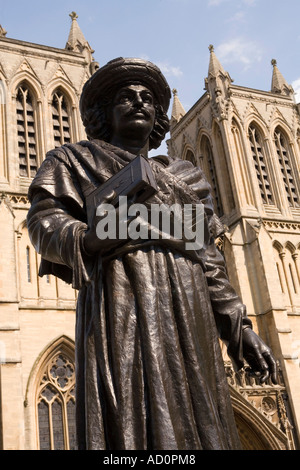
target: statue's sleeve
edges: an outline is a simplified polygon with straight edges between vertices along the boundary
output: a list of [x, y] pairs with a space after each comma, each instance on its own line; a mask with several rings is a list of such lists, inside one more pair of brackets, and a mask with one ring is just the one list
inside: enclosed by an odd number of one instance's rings
[[40, 273], [45, 275], [46, 271], [44, 266], [48, 266], [48, 273], [54, 274], [73, 284], [73, 288], [78, 289], [82, 287], [83, 283], [88, 282], [90, 278], [89, 274], [91, 267], [91, 259], [85, 252], [83, 246], [83, 234], [87, 229], [87, 225], [83, 222], [73, 217], [68, 209], [62, 201], [42, 191], [35, 194], [27, 219], [27, 225], [30, 238], [33, 245], [42, 258]]
[[50, 155], [42, 164], [29, 190], [29, 195], [31, 206], [27, 216], [27, 227], [31, 241], [36, 250], [41, 256], [40, 275], [53, 274], [72, 284], [73, 288], [78, 289], [85, 283], [89, 281], [92, 267], [92, 259], [84, 252], [83, 241], [83, 236], [87, 228], [83, 215], [81, 196], [74, 184], [74, 178], [66, 163]]

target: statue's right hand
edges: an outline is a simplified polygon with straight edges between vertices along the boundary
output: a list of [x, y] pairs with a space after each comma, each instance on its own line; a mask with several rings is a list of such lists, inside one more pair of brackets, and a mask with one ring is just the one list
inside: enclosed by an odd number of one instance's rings
[[[121, 239], [120, 237], [119, 228], [120, 230], [120, 218], [119, 207], [115, 208], [109, 203], [116, 197], [113, 191], [112, 191], [95, 211], [93, 222], [86, 232], [83, 241], [85, 251], [91, 255], [97, 252], [105, 252], [109, 251], [126, 240], [123, 235]], [[126, 216], [122, 218], [122, 223], [126, 225], [133, 219], [129, 217], [126, 210]], [[129, 205], [134, 202], [135, 196], [129, 199]]]
[[121, 242], [117, 239], [112, 239], [108, 238], [104, 239], [100, 239], [97, 235], [96, 231], [92, 228], [88, 230], [85, 233], [83, 240], [84, 248], [86, 252], [87, 253], [91, 255], [97, 252], [103, 252], [108, 251], [118, 245]]
[[[89, 227], [85, 234], [83, 242], [85, 251], [90, 254], [93, 254], [100, 251], [108, 251], [112, 248], [118, 244], [118, 240], [111, 237], [109, 233], [106, 238], [102, 237], [98, 231], [97, 233], [97, 227], [99, 223], [107, 217], [107, 211], [102, 209], [99, 212], [98, 207], [95, 211], [93, 222], [91, 227]], [[102, 207], [104, 207], [112, 201], [115, 196], [114, 190], [109, 194], [108, 194], [102, 202]]]

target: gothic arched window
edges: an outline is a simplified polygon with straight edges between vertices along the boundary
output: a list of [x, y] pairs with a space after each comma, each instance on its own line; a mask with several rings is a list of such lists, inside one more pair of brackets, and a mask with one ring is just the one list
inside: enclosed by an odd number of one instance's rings
[[37, 153], [36, 130], [35, 114], [32, 95], [30, 90], [27, 85], [24, 83], [18, 87], [16, 100], [17, 116], [18, 151], [19, 155], [19, 175], [25, 177], [34, 177], [37, 171], [38, 164]]
[[300, 153], [300, 129], [298, 129], [297, 132], [297, 139], [298, 149]]
[[55, 147], [59, 147], [64, 144], [71, 142], [70, 116], [69, 107], [68, 101], [64, 93], [58, 88], [53, 94], [51, 107], [52, 111], [52, 119], [54, 139], [54, 143]]
[[185, 156], [185, 160], [189, 161], [195, 165], [196, 166], [197, 166], [196, 159], [193, 152], [189, 149], [189, 151], [188, 149]]
[[290, 242], [287, 242], [284, 247], [280, 245], [276, 240], [273, 244], [275, 250], [275, 254], [276, 266], [281, 288], [282, 293], [285, 294], [285, 300], [287, 306], [296, 306], [300, 305], [300, 269], [298, 259], [299, 252], [293, 246]]
[[211, 186], [212, 195], [214, 202], [215, 210], [218, 216], [223, 216], [223, 209], [219, 191], [219, 187], [214, 163], [211, 145], [209, 139], [204, 135], [201, 140], [200, 146], [201, 156], [203, 160], [203, 170]]
[[31, 283], [31, 273], [30, 256], [30, 249], [27, 245], [26, 250], [26, 260], [27, 276], [27, 282]]
[[71, 450], [75, 449], [75, 369], [73, 361], [61, 351], [54, 355], [46, 365], [42, 374], [40, 383], [38, 388], [37, 399], [38, 430], [40, 450]]
[[292, 156], [292, 151], [287, 138], [284, 132], [280, 128], [276, 128], [275, 133], [274, 132], [276, 150], [282, 177], [284, 185], [285, 191], [289, 206], [294, 207], [299, 207], [299, 193], [295, 176], [295, 172], [293, 167]]
[[274, 202], [268, 170], [263, 142], [261, 134], [255, 125], [250, 125], [249, 130], [249, 139], [251, 147], [252, 155], [255, 167], [257, 179], [263, 204], [274, 204]]

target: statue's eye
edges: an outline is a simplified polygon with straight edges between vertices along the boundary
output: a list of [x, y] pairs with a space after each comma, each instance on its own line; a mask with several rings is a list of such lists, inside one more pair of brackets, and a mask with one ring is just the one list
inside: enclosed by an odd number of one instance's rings
[[126, 102], [130, 101], [131, 98], [130, 98], [129, 94], [125, 93], [121, 94], [118, 98], [118, 101], [120, 104], [124, 103], [128, 103]]
[[143, 100], [146, 104], [147, 103], [153, 104], [153, 98], [151, 94], [147, 93], [143, 95]]

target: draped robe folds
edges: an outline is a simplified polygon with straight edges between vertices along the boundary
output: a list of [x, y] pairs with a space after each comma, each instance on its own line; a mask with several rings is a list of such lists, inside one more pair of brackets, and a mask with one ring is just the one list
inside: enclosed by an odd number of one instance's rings
[[252, 327], [244, 306], [227, 279], [223, 258], [213, 242], [221, 226], [213, 211], [209, 185], [201, 170], [189, 162], [164, 156], [149, 159], [159, 190], [147, 203], [194, 203], [204, 204], [206, 229], [205, 244], [201, 250], [185, 250], [183, 243], [177, 240], [128, 240], [112, 253], [91, 256], [85, 252], [82, 241], [87, 227], [85, 200], [88, 194], [136, 157], [107, 143], [95, 140], [66, 145], [48, 153], [30, 187], [29, 194], [31, 205], [27, 220], [31, 241], [41, 256], [40, 275], [54, 274], [79, 290], [76, 315], [76, 415], [78, 448], [105, 450], [216, 450], [240, 448], [224, 368], [219, 339], [224, 341], [235, 368], [243, 366], [241, 339], [243, 325]]

